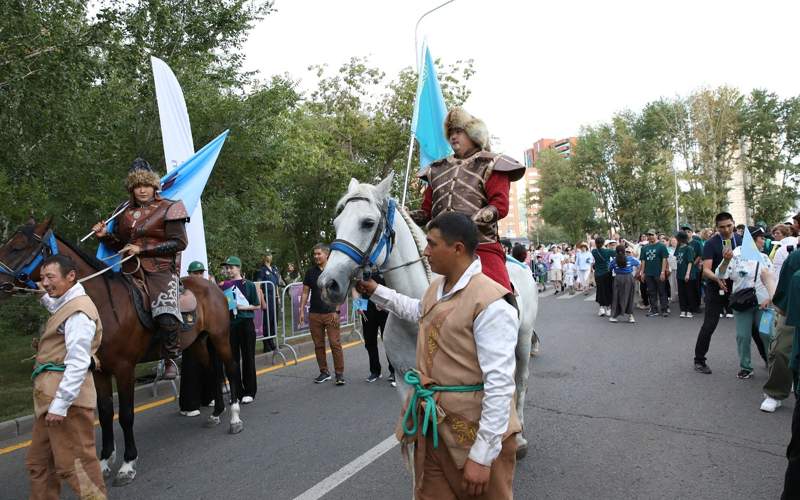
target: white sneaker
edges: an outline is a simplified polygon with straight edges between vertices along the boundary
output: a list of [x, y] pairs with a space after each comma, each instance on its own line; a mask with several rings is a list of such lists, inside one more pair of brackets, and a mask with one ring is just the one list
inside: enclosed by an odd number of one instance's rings
[[180, 415], [188, 417], [195, 417], [200, 415], [200, 411], [198, 410], [194, 410], [190, 411], [180, 411]]
[[679, 316], [679, 317], [684, 318], [686, 317], [686, 312], [684, 312], [682, 311]]
[[686, 316], [684, 317], [688, 318], [692, 318], [694, 317], [692, 312], [686, 312]]
[[253, 402], [254, 400], [254, 398], [250, 396], [244, 396], [241, 401], [243, 405], [244, 404], [249, 404]]
[[768, 396], [766, 396], [760, 407], [760, 410], [765, 412], [772, 413], [779, 407], [782, 406], [782, 401], [774, 399]]
[[605, 307], [600, 306], [602, 307], [599, 308], [598, 315], [599, 316], [601, 317], [606, 315], [606, 312]]
[[732, 313], [728, 313], [724, 316], [727, 318], [734, 318], [734, 315]]
[[631, 323], [636, 323], [636, 321], [633, 314], [632, 313], [629, 317], [628, 322]]
[[618, 322], [617, 318], [615, 317], [610, 317], [609, 320], [609, 322], [616, 323]]

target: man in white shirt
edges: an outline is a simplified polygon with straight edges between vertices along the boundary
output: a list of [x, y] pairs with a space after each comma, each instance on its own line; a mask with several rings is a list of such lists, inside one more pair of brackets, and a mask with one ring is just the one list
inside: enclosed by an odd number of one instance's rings
[[105, 487], [95, 449], [94, 416], [96, 396], [93, 378], [88, 371], [102, 338], [102, 328], [96, 307], [76, 279], [76, 267], [70, 258], [63, 255], [53, 255], [43, 262], [40, 273], [42, 280], [40, 286], [48, 293], [40, 299], [51, 315], [36, 346], [36, 363], [33, 370], [35, 419], [26, 464], [31, 480], [31, 498], [60, 498], [60, 481], [65, 481], [81, 499], [106, 499]]
[[[456, 212], [440, 214], [430, 223], [425, 254], [433, 271], [442, 276], [433, 281], [422, 300], [405, 296], [372, 281], [359, 281], [358, 291], [369, 295], [376, 305], [406, 320], [420, 322], [416, 369], [405, 373], [404, 381], [412, 386], [398, 437], [406, 444], [415, 443], [416, 499], [462, 498], [466, 495], [494, 499], [511, 498], [516, 446], [514, 436], [522, 429], [514, 405], [515, 349], [519, 324], [512, 297], [506, 289], [484, 275], [474, 253], [478, 243], [478, 229], [467, 216]], [[423, 410], [431, 405], [437, 406], [430, 416]]]

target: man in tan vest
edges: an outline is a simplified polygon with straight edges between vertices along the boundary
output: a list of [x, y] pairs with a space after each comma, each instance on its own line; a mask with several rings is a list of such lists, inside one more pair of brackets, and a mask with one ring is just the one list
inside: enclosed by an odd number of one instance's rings
[[56, 499], [60, 497], [61, 480], [65, 481], [81, 499], [106, 499], [106, 491], [95, 448], [94, 415], [96, 396], [93, 378], [88, 372], [92, 359], [101, 343], [102, 328], [97, 309], [76, 279], [76, 266], [68, 256], [54, 255], [45, 260], [41, 269], [41, 287], [48, 293], [40, 299], [51, 315], [38, 342], [33, 375], [35, 420], [32, 433], [32, 442], [25, 462], [31, 478], [31, 499]]
[[477, 227], [465, 214], [449, 212], [438, 216], [430, 223], [425, 254], [433, 271], [442, 276], [433, 281], [421, 300], [407, 297], [372, 281], [360, 281], [357, 288], [362, 293], [369, 294], [376, 305], [410, 321], [420, 321], [416, 353], [416, 369], [405, 373], [404, 381], [412, 386], [397, 436], [406, 444], [415, 443], [415, 495], [417, 499], [460, 499], [464, 498], [509, 499], [513, 497], [512, 487], [516, 446], [514, 435], [522, 429], [514, 407], [515, 349], [519, 324], [516, 310], [509, 302], [514, 299], [505, 288], [482, 273], [480, 260], [474, 257], [479, 237]]

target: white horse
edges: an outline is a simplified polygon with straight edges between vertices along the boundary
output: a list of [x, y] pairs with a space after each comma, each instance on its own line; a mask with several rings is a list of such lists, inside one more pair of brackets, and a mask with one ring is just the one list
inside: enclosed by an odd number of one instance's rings
[[[354, 279], [360, 276], [366, 262], [376, 263], [383, 271], [387, 286], [407, 296], [421, 298], [430, 284], [430, 273], [420, 258], [426, 242], [424, 234], [396, 204], [389, 196], [393, 175], [391, 175], [375, 186], [351, 179], [347, 192], [337, 203], [337, 216], [335, 220], [336, 240], [324, 270], [318, 281], [324, 300], [337, 305], [344, 302]], [[538, 305], [538, 291], [530, 270], [524, 265], [514, 262], [507, 262], [507, 268], [516, 292], [520, 315], [520, 326], [516, 351], [516, 408], [524, 427], [524, 404], [527, 390], [532, 336]], [[403, 381], [403, 374], [417, 365], [415, 354], [418, 330], [418, 323], [406, 321], [390, 314], [386, 324], [384, 344], [388, 359], [399, 373], [398, 386], [401, 398], [405, 398], [410, 388]], [[524, 457], [527, 451], [527, 442], [522, 432], [517, 435], [518, 458]]]

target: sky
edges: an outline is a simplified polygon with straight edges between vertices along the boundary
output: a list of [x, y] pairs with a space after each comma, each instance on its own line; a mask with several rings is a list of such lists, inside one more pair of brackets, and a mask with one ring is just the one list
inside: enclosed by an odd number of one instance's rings
[[[797, 62], [800, 1], [757, 1], [675, 0], [668, 2], [644, 1], [563, 1], [457, 0], [426, 17], [419, 26], [419, 41], [426, 37], [433, 56], [446, 64], [462, 59], [474, 59], [475, 75], [468, 83], [472, 93], [464, 108], [485, 121], [496, 140], [492, 149], [523, 161], [523, 151], [540, 138], [561, 138], [579, 134], [581, 126], [607, 122], [616, 111], [641, 109], [644, 104], [662, 97], [684, 96], [699, 88], [730, 85], [746, 93], [755, 88], [764, 88], [786, 97], [800, 94], [800, 70]], [[444, 0], [369, 1], [361, 0], [275, 0], [275, 12], [256, 24], [245, 47], [246, 69], [259, 71], [262, 77], [286, 73], [301, 81], [301, 89], [312, 89], [316, 80], [307, 70], [309, 65], [325, 63], [334, 69], [354, 56], [365, 56], [390, 77], [403, 68], [415, 65], [414, 26], [419, 16]]]

